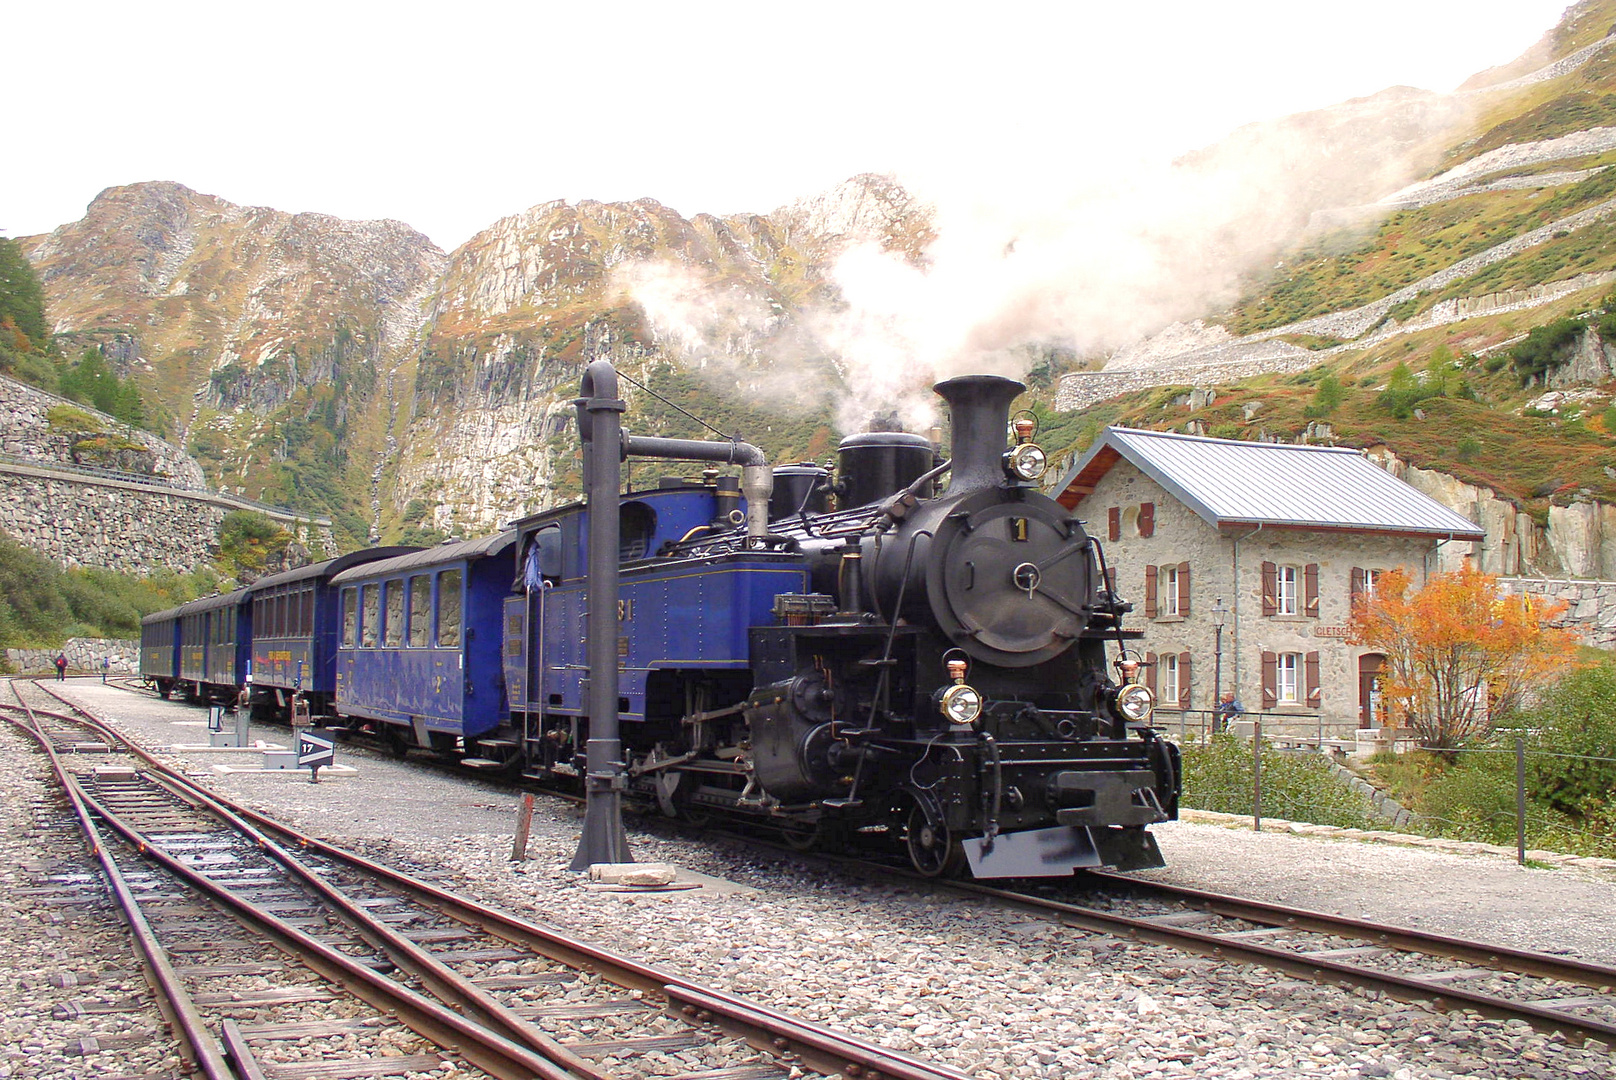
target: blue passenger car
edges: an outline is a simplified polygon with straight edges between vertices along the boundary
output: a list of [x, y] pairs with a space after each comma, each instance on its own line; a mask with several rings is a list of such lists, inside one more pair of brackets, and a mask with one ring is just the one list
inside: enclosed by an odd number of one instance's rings
[[313, 718], [331, 717], [335, 690], [337, 623], [337, 605], [330, 579], [350, 567], [415, 551], [412, 547], [386, 547], [353, 552], [334, 559], [265, 577], [250, 586], [252, 645], [247, 681], [251, 683], [254, 715], [265, 718], [290, 719], [293, 696], [301, 692]]
[[140, 665], [140, 673], [144, 681], [153, 685], [164, 699], [169, 698], [180, 679], [179, 666], [180, 655], [179, 640], [179, 607], [162, 611], [142, 617]]
[[248, 590], [240, 589], [233, 592], [191, 601], [177, 609], [180, 630], [179, 677], [187, 697], [193, 700], [232, 702], [245, 684], [251, 636]]
[[473, 741], [501, 727], [508, 717], [500, 663], [500, 622], [502, 601], [510, 591], [514, 570], [515, 531], [477, 540], [454, 543], [357, 566], [332, 577], [341, 610], [336, 669], [336, 712], [355, 724], [380, 730], [398, 752], [415, 746], [471, 753]]

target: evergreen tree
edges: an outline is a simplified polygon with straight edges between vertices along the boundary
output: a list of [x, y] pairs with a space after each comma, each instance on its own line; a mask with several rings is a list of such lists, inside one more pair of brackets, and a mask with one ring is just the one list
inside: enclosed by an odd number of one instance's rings
[[[9, 326], [27, 338], [27, 351], [43, 351], [48, 343], [49, 335], [43, 292], [31, 265], [17, 242], [0, 236], [0, 327]], [[6, 342], [12, 346], [20, 343]]]

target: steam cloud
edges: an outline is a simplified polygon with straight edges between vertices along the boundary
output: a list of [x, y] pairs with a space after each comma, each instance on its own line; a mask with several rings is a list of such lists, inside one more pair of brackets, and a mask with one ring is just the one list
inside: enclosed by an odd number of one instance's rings
[[[1022, 376], [1039, 350], [1059, 346], [1096, 359], [1178, 320], [1208, 316], [1237, 299], [1243, 283], [1273, 267], [1276, 254], [1302, 237], [1317, 212], [1365, 205], [1405, 184], [1435, 163], [1437, 151], [1467, 117], [1467, 102], [1458, 97], [1397, 88], [1327, 109], [1241, 129], [1221, 143], [1167, 166], [1123, 171], [1061, 192], [1021, 175], [997, 187], [996, 196], [917, 185], [932, 207], [935, 237], [918, 261], [898, 250], [877, 220], [856, 223], [829, 273], [836, 301], [787, 313], [767, 300], [703, 282], [685, 263], [626, 267], [620, 281], [643, 308], [665, 347], [698, 366], [758, 372], [765, 357], [790, 380], [784, 399], [817, 405], [820, 392], [837, 392], [837, 420], [843, 432], [860, 431], [873, 413], [897, 411], [910, 430], [919, 430], [932, 419], [932, 382], [968, 372]], [[799, 379], [799, 365], [813, 355], [832, 357], [843, 384]]]

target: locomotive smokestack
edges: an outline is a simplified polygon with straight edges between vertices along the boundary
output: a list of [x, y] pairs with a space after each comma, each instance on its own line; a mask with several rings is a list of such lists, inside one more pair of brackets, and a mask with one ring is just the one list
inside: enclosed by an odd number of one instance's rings
[[1002, 465], [1002, 457], [1006, 449], [1010, 405], [1025, 389], [1024, 383], [994, 375], [960, 376], [937, 384], [933, 388], [948, 404], [952, 419], [950, 455], [952, 460], [948, 492], [1004, 485], [1006, 480]]

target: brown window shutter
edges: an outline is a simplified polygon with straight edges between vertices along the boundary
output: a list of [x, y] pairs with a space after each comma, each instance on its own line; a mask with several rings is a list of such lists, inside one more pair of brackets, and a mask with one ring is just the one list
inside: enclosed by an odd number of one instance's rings
[[1187, 652], [1181, 652], [1178, 659], [1179, 666], [1178, 705], [1181, 709], [1190, 709], [1192, 704], [1191, 685], [1191, 654]]
[[1178, 564], [1178, 584], [1177, 588], [1178, 614], [1182, 616], [1190, 616], [1190, 564], [1186, 561]]
[[1264, 651], [1262, 655], [1262, 706], [1265, 711], [1273, 709], [1277, 704], [1277, 657], [1275, 653]]
[[1351, 567], [1350, 596], [1355, 600], [1365, 592], [1366, 573], [1363, 567]]
[[1156, 618], [1158, 610], [1158, 567], [1148, 564], [1145, 568], [1145, 609], [1144, 613], [1146, 618]]
[[1321, 701], [1320, 674], [1320, 652], [1314, 651], [1306, 653], [1305, 660], [1305, 676], [1306, 704], [1310, 707], [1319, 708]]
[[1156, 694], [1158, 684], [1156, 666], [1157, 655], [1152, 652], [1146, 652], [1144, 662], [1144, 674], [1145, 684], [1154, 698]]
[[1319, 617], [1319, 563], [1308, 563], [1304, 568], [1304, 614], [1310, 617]]
[[1121, 537], [1121, 507], [1111, 507], [1108, 512], [1108, 537], [1110, 541], [1118, 541]]
[[1264, 561], [1261, 566], [1262, 582], [1262, 615], [1267, 616], [1274, 616], [1277, 611], [1277, 568], [1275, 563]]
[[1154, 531], [1154, 502], [1145, 502], [1140, 505], [1138, 519], [1138, 530], [1141, 537], [1147, 538], [1152, 536]]

